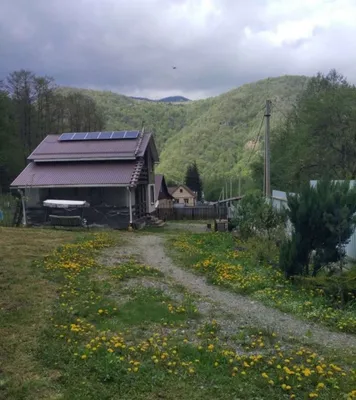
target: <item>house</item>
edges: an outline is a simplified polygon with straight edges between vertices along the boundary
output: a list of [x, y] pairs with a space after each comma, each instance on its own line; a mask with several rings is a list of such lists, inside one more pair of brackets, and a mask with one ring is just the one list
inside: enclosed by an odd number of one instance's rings
[[[12, 183], [10, 188], [21, 193], [26, 214], [30, 220], [40, 223], [48, 222], [48, 208], [43, 207], [43, 202], [48, 199], [85, 201], [90, 205], [83, 210], [87, 224], [102, 224], [117, 228], [123, 228], [136, 223], [144, 218], [155, 210], [155, 183], [154, 168], [159, 159], [153, 135], [143, 131], [119, 131], [109, 132], [67, 133], [60, 135], [48, 135], [28, 157], [28, 165]], [[55, 212], [64, 212], [60, 209]]]
[[168, 188], [169, 193], [174, 197], [175, 203], [183, 206], [187, 206], [194, 207], [196, 204], [196, 194], [189, 188], [185, 185], [182, 184], [177, 186], [171, 187]]
[[169, 192], [163, 175], [158, 174], [156, 175], [155, 176], [155, 197], [157, 202], [158, 200], [158, 204], [157, 208], [163, 208], [167, 209], [173, 207], [173, 202], [174, 198], [173, 197]]

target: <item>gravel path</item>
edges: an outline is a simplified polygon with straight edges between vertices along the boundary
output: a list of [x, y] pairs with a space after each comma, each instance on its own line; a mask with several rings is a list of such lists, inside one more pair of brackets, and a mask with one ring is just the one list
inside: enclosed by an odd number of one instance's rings
[[144, 263], [158, 269], [175, 282], [183, 286], [189, 291], [204, 298], [213, 303], [225, 314], [229, 315], [229, 323], [237, 327], [246, 326], [272, 331], [285, 338], [293, 337], [299, 340], [303, 337], [303, 342], [333, 349], [341, 349], [356, 353], [356, 337], [346, 334], [333, 332], [321, 326], [301, 320], [295, 317], [264, 305], [247, 297], [226, 291], [216, 286], [208, 284], [204, 278], [174, 265], [173, 261], [164, 252], [164, 237], [153, 235], [136, 235], [125, 247], [125, 252], [137, 255]]

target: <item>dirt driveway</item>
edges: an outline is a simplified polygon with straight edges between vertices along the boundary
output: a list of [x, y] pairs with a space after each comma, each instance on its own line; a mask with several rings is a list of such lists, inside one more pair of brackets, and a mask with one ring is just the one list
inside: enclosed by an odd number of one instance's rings
[[[117, 252], [135, 255], [143, 262], [161, 271], [169, 281], [184, 287], [188, 291], [199, 296], [201, 304], [209, 304], [214, 306], [215, 314], [223, 316], [219, 321], [227, 331], [236, 331], [243, 326], [254, 327], [276, 333], [277, 335], [289, 340], [293, 338], [304, 343], [331, 349], [346, 349], [350, 352], [356, 352], [356, 337], [346, 334], [333, 332], [321, 326], [301, 320], [295, 317], [264, 305], [248, 297], [232, 293], [207, 283], [204, 277], [198, 276], [186, 270], [175, 265], [165, 251], [164, 237], [156, 234], [135, 235], [127, 243], [124, 248], [118, 248]], [[111, 255], [115, 260], [115, 249]], [[203, 312], [207, 307], [200, 307]]]

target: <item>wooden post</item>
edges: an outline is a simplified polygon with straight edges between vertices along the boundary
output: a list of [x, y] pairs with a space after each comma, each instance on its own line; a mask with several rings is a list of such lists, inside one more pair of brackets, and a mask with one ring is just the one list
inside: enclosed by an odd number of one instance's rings
[[266, 107], [265, 116], [266, 120], [265, 139], [265, 160], [264, 162], [265, 166], [264, 179], [264, 183], [265, 197], [269, 199], [271, 196], [270, 173], [270, 127], [271, 105], [271, 101], [267, 99], [266, 103]]
[[128, 229], [131, 230], [132, 230], [133, 227], [132, 226], [133, 221], [132, 212], [132, 203], [131, 188], [129, 187], [127, 187], [128, 192], [129, 212], [129, 225]]
[[25, 227], [27, 224], [26, 208], [25, 199], [24, 191], [20, 190], [19, 191], [19, 192], [21, 196], [21, 200], [23, 212], [23, 220], [22, 222]]

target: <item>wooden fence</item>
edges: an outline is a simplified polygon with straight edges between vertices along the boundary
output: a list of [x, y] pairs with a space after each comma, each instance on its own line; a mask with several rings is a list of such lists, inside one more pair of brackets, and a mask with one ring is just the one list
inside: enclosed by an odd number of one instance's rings
[[216, 219], [220, 218], [225, 219], [227, 218], [227, 207], [203, 206], [198, 207], [163, 208], [159, 208], [155, 211], [155, 215], [159, 218], [163, 220], [207, 220]]

